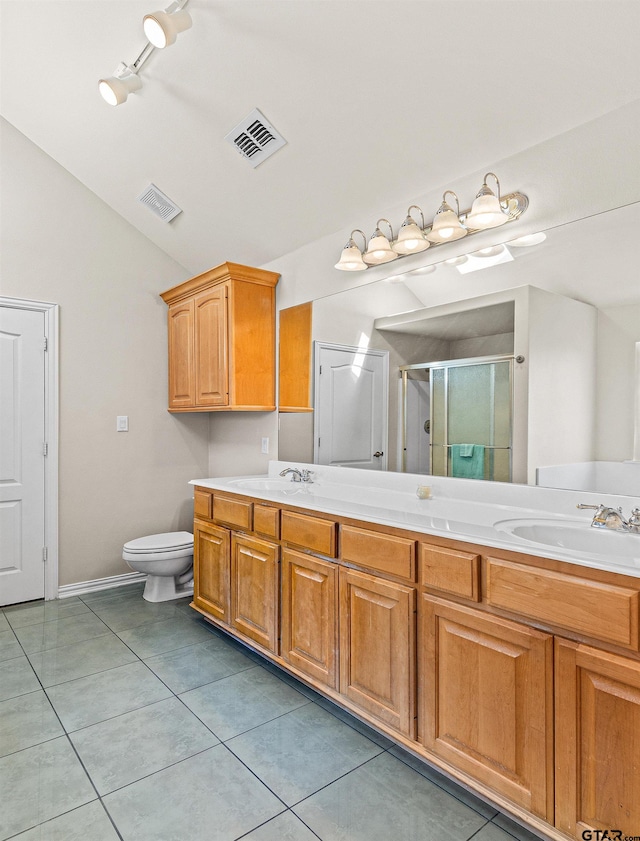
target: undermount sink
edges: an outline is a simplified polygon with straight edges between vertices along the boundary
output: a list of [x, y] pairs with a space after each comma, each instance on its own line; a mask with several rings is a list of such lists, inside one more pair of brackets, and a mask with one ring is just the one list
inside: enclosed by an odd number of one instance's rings
[[246, 477], [248, 478], [230, 480], [229, 484], [244, 490], [267, 491], [281, 491], [287, 493], [295, 493], [307, 487], [307, 483], [293, 482], [289, 479], [279, 478], [255, 477]]
[[532, 543], [584, 553], [636, 560], [640, 564], [640, 536], [608, 529], [595, 529], [587, 522], [579, 520], [570, 520], [518, 519], [495, 522], [494, 526], [499, 531]]

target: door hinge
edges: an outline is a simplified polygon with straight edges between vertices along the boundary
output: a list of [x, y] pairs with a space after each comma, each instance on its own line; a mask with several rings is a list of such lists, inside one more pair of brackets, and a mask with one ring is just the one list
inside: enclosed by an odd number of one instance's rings
[[45, 562], [45, 564], [48, 560], [48, 549], [47, 547], [43, 547], [43, 562]]
[[320, 365], [319, 368], [319, 373], [321, 376], [322, 372], [322, 365]]
[[318, 437], [318, 447], [320, 447], [320, 441], [321, 441], [320, 437]]
[[48, 456], [48, 442], [43, 442], [43, 454], [45, 457]]
[[44, 340], [44, 351], [47, 352], [48, 350], [48, 338], [45, 336], [43, 340]]

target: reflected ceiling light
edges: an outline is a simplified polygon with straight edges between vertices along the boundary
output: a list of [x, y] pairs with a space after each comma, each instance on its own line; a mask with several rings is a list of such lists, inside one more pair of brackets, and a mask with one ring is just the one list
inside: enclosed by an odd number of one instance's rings
[[116, 70], [113, 76], [100, 79], [98, 85], [99, 91], [103, 99], [110, 105], [116, 106], [125, 102], [129, 94], [138, 90], [142, 87], [142, 83], [135, 70], [127, 65], [121, 64]]
[[[399, 255], [392, 249], [391, 242], [394, 238], [393, 230], [390, 222], [383, 218], [377, 221], [376, 228], [369, 241], [367, 249], [363, 255], [364, 262], [372, 266], [383, 264], [391, 261], [397, 259]], [[389, 227], [391, 234], [391, 241], [381, 232], [379, 227], [382, 222], [386, 223]]]
[[415, 269], [410, 272], [411, 275], [423, 275], [435, 272], [437, 267], [436, 263], [431, 265], [429, 265]]
[[[430, 243], [425, 237], [423, 230], [425, 226], [423, 213], [417, 205], [411, 205], [408, 209], [406, 217], [399, 231], [397, 241], [390, 246], [397, 254], [404, 255], [408, 255], [421, 252], [430, 247]], [[415, 208], [419, 212], [422, 220], [421, 228], [410, 215], [411, 210]]]
[[158, 11], [145, 15], [143, 19], [143, 25], [144, 33], [148, 41], [155, 47], [162, 49], [175, 43], [178, 34], [192, 27], [192, 20], [190, 14], [183, 9], [184, 2], [174, 2], [164, 11]]
[[492, 246], [481, 249], [479, 251], [473, 252], [472, 256], [476, 257], [480, 259], [486, 259], [498, 256], [500, 254], [505, 250], [505, 246], [502, 244]]
[[348, 241], [344, 247], [339, 261], [334, 268], [346, 271], [362, 271], [368, 268], [367, 264], [363, 261], [362, 252], [353, 239], [354, 234], [359, 233], [363, 237], [365, 248], [367, 243], [366, 236], [360, 229], [354, 229], [351, 233]]
[[[483, 184], [474, 201], [470, 212], [465, 219], [465, 225], [474, 230], [484, 230], [500, 226], [509, 221], [509, 216], [501, 205], [499, 180], [494, 173], [488, 172], [484, 177]], [[487, 186], [487, 179], [490, 175], [495, 179], [497, 187], [497, 195]]]
[[468, 259], [465, 263], [458, 266], [457, 271], [461, 274], [465, 274], [497, 265], [508, 262], [512, 262], [514, 258], [507, 247], [503, 245], [499, 245], [494, 247], [489, 248], [469, 254]]
[[469, 258], [467, 255], [461, 255], [456, 257], [445, 260], [443, 264], [453, 266], [458, 266], [467, 262]]
[[[455, 192], [448, 190], [443, 194], [443, 201], [434, 218], [431, 230], [426, 236], [428, 240], [434, 243], [442, 243], [459, 239], [467, 235], [468, 231], [461, 223], [459, 217], [460, 211], [458, 198]], [[446, 198], [447, 194], [452, 195], [455, 199], [457, 211], [454, 211], [452, 207], [447, 203]]]
[[538, 232], [520, 237], [506, 243], [510, 246], [521, 247], [527, 247], [536, 245], [546, 240], [546, 233], [542, 232]]
[[[379, 219], [375, 230], [363, 254], [353, 243], [345, 247], [356, 249], [341, 257], [335, 267], [340, 270], [357, 271], [367, 267], [371, 267], [419, 253], [431, 247], [439, 247], [467, 236], [473, 236], [482, 231], [518, 220], [528, 207], [528, 198], [518, 191], [501, 196], [499, 180], [494, 173], [487, 173], [471, 209], [460, 211], [458, 196], [451, 190], [444, 191], [442, 204], [435, 215], [431, 228], [426, 229], [421, 208], [411, 204], [395, 241], [391, 223], [386, 219]], [[486, 185], [489, 175], [495, 179], [497, 187], [497, 195]], [[384, 236], [379, 227], [382, 222], [388, 225], [391, 233], [390, 237]], [[410, 213], [414, 209], [420, 213], [421, 225]], [[455, 202], [448, 200], [447, 196], [452, 196]], [[451, 207], [454, 202], [457, 208]]]

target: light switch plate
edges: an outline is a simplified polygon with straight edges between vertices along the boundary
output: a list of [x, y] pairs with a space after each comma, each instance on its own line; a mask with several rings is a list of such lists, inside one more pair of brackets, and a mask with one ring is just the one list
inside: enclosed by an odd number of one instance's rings
[[116, 428], [118, 432], [124, 432], [128, 431], [128, 416], [117, 416], [117, 424]]

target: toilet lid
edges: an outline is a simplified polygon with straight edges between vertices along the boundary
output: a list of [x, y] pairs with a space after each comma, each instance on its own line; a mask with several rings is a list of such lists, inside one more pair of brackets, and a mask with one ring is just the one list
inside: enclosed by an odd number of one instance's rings
[[166, 533], [151, 535], [135, 539], [125, 544], [124, 550], [128, 552], [148, 553], [152, 552], [173, 551], [183, 549], [189, 549], [193, 547], [193, 535], [188, 532], [182, 531], [178, 532]]

